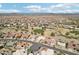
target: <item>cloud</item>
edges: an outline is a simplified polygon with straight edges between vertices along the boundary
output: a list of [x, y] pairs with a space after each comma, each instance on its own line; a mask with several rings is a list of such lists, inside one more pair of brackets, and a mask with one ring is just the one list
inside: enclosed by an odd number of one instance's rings
[[39, 4], [40, 5], [36, 4], [38, 5], [31, 5], [23, 6], [24, 9], [27, 10], [26, 12], [30, 11], [28, 12], [35, 13], [79, 13], [79, 3], [60, 3], [56, 4], [51, 4], [47, 6], [48, 5], [44, 6]]
[[[54, 10], [54, 13], [77, 13], [78, 12], [79, 14], [79, 9], [78, 10], [77, 8], [79, 8], [79, 3], [78, 5], [77, 3], [75, 4], [71, 4], [73, 3], [69, 4], [69, 3], [64, 4], [65, 3], [61, 4], [51, 5], [49, 8], [49, 9], [52, 13]], [[73, 9], [72, 10], [73, 7], [77, 7], [76, 9]]]
[[[52, 13], [53, 12], [53, 13], [57, 13], [58, 12], [59, 13], [60, 12], [60, 13], [63, 12], [66, 13], [66, 12], [71, 12], [72, 10], [70, 10], [72, 6], [73, 7], [73, 6], [77, 6], [78, 7], [79, 4], [69, 4], [68, 2], [67, 4], [62, 3], [62, 4], [51, 5], [47, 7], [44, 7], [40, 5], [29, 5], [29, 6], [24, 6], [25, 9], [27, 9], [28, 11], [31, 11], [31, 12], [48, 12], [49, 13], [49, 12]], [[77, 11], [78, 12], [77, 10], [73, 10], [73, 12], [76, 12]], [[70, 11], [69, 10], [70, 10]]]
[[79, 6], [79, 3], [67, 3], [65, 4], [63, 5], [65, 6]]
[[75, 10], [64, 10], [65, 13], [79, 13], [79, 10], [73, 9]]
[[50, 8], [53, 9], [70, 9], [72, 7], [79, 7], [79, 4], [75, 3], [74, 4], [72, 3], [68, 4], [70, 3], [63, 3], [61, 4], [51, 5]]
[[17, 13], [21, 11], [14, 9], [12, 9], [4, 10], [6, 9], [0, 9], [0, 13]]
[[40, 6], [41, 5], [31, 5], [29, 6], [25, 6], [24, 8], [32, 12], [32, 13], [35, 12], [49, 12], [50, 11], [49, 8]]
[[56, 5], [52, 5], [49, 7], [53, 8], [58, 7], [63, 7], [63, 4], [57, 4]]
[[58, 4], [54, 5], [51, 5], [49, 8], [52, 10], [62, 10], [71, 8], [72, 6], [68, 4]]
[[40, 12], [42, 8], [41, 6], [35, 5], [32, 5], [28, 6], [23, 7], [29, 10], [29, 11], [36, 12]]

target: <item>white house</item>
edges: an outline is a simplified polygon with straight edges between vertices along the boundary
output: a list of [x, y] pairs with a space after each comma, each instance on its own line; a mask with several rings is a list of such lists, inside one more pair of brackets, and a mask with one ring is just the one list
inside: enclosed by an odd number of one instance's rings
[[40, 50], [39, 54], [42, 55], [54, 55], [54, 50], [52, 49], [44, 48]]
[[40, 36], [38, 37], [37, 37], [35, 41], [38, 42], [40, 42], [40, 40], [45, 40], [45, 37], [44, 36]]
[[66, 47], [66, 43], [62, 42], [57, 42], [58, 45], [65, 48]]
[[27, 55], [27, 50], [23, 49], [19, 49], [21, 50], [15, 50], [17, 51], [12, 54], [14, 55]]

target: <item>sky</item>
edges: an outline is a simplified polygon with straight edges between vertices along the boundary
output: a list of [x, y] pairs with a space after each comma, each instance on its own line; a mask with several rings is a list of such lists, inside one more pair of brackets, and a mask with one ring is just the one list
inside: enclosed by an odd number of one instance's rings
[[79, 4], [77, 3], [1, 3], [0, 6], [0, 13], [79, 13]]

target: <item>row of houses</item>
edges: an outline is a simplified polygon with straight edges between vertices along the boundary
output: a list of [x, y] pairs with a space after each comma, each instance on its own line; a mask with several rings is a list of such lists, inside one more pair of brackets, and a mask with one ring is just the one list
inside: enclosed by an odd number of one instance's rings
[[30, 38], [30, 34], [28, 34], [21, 32], [8, 32], [4, 34], [4, 38], [8, 38], [12, 39], [17, 38], [22, 38], [20, 39], [26, 38], [26, 40], [29, 36]]

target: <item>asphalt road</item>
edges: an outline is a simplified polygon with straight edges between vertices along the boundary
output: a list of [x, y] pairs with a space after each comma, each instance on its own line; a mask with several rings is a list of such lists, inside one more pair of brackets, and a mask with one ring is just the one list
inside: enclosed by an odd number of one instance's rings
[[33, 44], [40, 45], [42, 47], [47, 47], [47, 48], [59, 51], [61, 51], [67, 54], [72, 55], [79, 55], [79, 53], [71, 52], [63, 49], [55, 48], [57, 47], [52, 47], [39, 43], [26, 40], [22, 40], [16, 39], [18, 40], [14, 39], [0, 39], [0, 41], [7, 41], [5, 40], [10, 41], [21, 41], [28, 42]]

